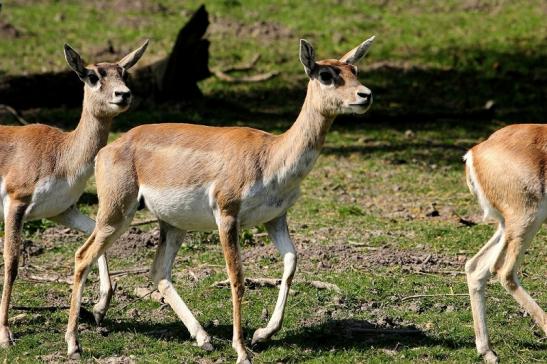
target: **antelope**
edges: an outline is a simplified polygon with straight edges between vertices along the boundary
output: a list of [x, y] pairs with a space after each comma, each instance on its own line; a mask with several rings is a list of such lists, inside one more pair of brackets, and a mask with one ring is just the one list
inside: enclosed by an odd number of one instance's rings
[[98, 153], [95, 168], [99, 203], [96, 228], [75, 256], [74, 284], [66, 336], [69, 357], [78, 357], [81, 351], [77, 339], [77, 322], [84, 283], [90, 267], [128, 227], [139, 205], [144, 206], [156, 216], [160, 224], [160, 242], [151, 270], [151, 277], [160, 292], [182, 321], [200, 348], [213, 350], [210, 338], [176, 291], [171, 280], [172, 265], [186, 231], [206, 231], [218, 228], [230, 282], [233, 310], [233, 347], [237, 353], [237, 363], [250, 363], [250, 357], [245, 348], [241, 324], [241, 303], [244, 291], [244, 284], [238, 235], [241, 228], [264, 224], [272, 240], [283, 258], [284, 270], [279, 294], [273, 315], [266, 327], [257, 329], [253, 336], [253, 343], [265, 341], [281, 328], [287, 297], [296, 267], [296, 251], [289, 235], [286, 216], [288, 210], [298, 199], [301, 181], [311, 170], [319, 154], [327, 132], [337, 114], [353, 113], [362, 114], [368, 110], [372, 101], [372, 92], [358, 81], [356, 63], [365, 56], [375, 37], [365, 41], [338, 60], [330, 59], [316, 62], [314, 48], [305, 40], [300, 41], [300, 60], [309, 79], [306, 98], [298, 118], [287, 132], [281, 135], [273, 135], [260, 130], [242, 127], [214, 127], [186, 124], [159, 124], [136, 127]]
[[490, 345], [485, 313], [485, 290], [488, 279], [492, 275], [497, 276], [501, 284], [547, 335], [547, 316], [542, 309], [520, 284], [517, 274], [517, 270], [531, 241], [547, 218], [547, 197], [546, 192], [547, 164], [547, 124], [517, 124], [505, 127], [492, 134], [487, 140], [475, 146], [465, 154], [467, 184], [470, 190], [477, 198], [484, 212], [484, 217], [495, 219], [499, 223], [496, 232], [474, 257], [467, 261], [465, 267], [471, 303], [477, 351], [487, 363], [498, 363], [498, 358]]
[[[80, 55], [66, 43], [64, 47], [64, 52], [67, 63], [84, 84], [84, 97], [81, 118], [75, 130], [67, 132], [42, 124], [33, 124], [25, 126], [0, 126], [0, 215], [4, 220], [4, 282], [0, 307], [0, 343], [4, 348], [15, 342], [8, 325], [8, 311], [13, 284], [17, 275], [23, 222], [45, 218], [66, 226], [91, 234], [95, 225], [94, 221], [80, 212], [75, 205], [84, 190], [86, 183], [93, 171], [93, 162], [97, 153], [106, 143], [113, 118], [128, 109], [131, 101], [131, 93], [126, 84], [127, 71], [141, 58], [147, 46], [147, 40], [142, 46], [130, 53], [117, 63], [99, 63], [85, 67]], [[100, 283], [100, 298], [94, 309], [95, 320], [101, 322], [113, 293], [110, 281], [106, 257], [102, 254], [98, 260]]]

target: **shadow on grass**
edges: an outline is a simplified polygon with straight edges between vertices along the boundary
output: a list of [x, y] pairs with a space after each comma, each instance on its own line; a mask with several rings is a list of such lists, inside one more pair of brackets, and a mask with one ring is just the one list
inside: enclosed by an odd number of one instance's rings
[[[449, 338], [445, 339], [438, 339], [413, 326], [397, 325], [385, 327], [363, 320], [332, 320], [316, 325], [303, 327], [296, 330], [291, 330], [281, 339], [274, 339], [254, 346], [253, 350], [259, 352], [274, 347], [291, 345], [306, 349], [318, 350], [357, 349], [364, 351], [377, 347], [393, 349], [397, 344], [407, 347], [421, 347], [442, 346], [447, 348], [474, 347], [471, 337], [466, 341], [455, 341]], [[181, 322], [163, 323], [135, 322], [130, 320], [118, 321], [106, 320], [104, 325], [110, 333], [127, 331], [135, 332], [158, 339], [180, 342], [193, 341], [188, 332]], [[211, 336], [215, 347], [231, 346], [232, 332], [232, 325], [216, 325], [208, 324], [203, 327]], [[245, 339], [248, 346], [250, 343], [252, 334], [256, 328], [244, 327]]]
[[283, 338], [259, 344], [256, 348], [261, 350], [271, 347], [293, 345], [306, 349], [327, 351], [341, 349], [358, 349], [365, 352], [371, 348], [382, 348], [393, 349], [396, 345], [407, 347], [421, 347], [442, 346], [447, 348], [474, 347], [472, 340], [464, 341], [455, 341], [449, 338], [443, 339], [436, 338], [421, 330], [413, 325], [396, 325], [387, 327], [364, 320], [344, 319], [340, 320], [330, 320], [318, 325], [306, 326], [291, 331]]

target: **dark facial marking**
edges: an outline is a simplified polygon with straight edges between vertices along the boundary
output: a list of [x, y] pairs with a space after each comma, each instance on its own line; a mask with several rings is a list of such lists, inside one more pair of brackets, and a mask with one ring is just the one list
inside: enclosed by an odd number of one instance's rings
[[89, 82], [93, 85], [94, 85], [99, 81], [99, 77], [97, 75], [94, 71], [89, 71], [88, 76], [87, 75]]

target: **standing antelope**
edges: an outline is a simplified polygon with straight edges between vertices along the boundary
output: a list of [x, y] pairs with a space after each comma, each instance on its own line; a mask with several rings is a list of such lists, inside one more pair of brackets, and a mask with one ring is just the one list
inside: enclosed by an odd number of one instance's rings
[[485, 285], [492, 274], [497, 275], [502, 285], [529, 314], [541, 329], [547, 334], [547, 315], [520, 284], [517, 275], [517, 270], [531, 241], [547, 217], [547, 193], [546, 189], [547, 167], [547, 125], [537, 124], [518, 124], [506, 127], [494, 133], [485, 141], [475, 146], [465, 154], [467, 183], [471, 191], [477, 198], [486, 216], [498, 220], [498, 228], [492, 237], [473, 258], [468, 261], [465, 266], [471, 302], [477, 351], [489, 363], [498, 363], [498, 358], [490, 345], [485, 315]]
[[[106, 144], [113, 117], [128, 109], [131, 99], [131, 93], [125, 82], [128, 69], [138, 61], [147, 47], [147, 40], [141, 47], [129, 54], [117, 63], [101, 63], [85, 67], [78, 53], [65, 43], [64, 52], [68, 64], [84, 83], [84, 97], [82, 114], [77, 128], [71, 132], [63, 132], [56, 128], [40, 124], [24, 126], [0, 126], [0, 215], [4, 220], [4, 282], [0, 310], [0, 345], [7, 346], [13, 343], [13, 337], [8, 326], [8, 312], [12, 288], [17, 274], [21, 240], [21, 232], [24, 221], [46, 218], [63, 225], [91, 234], [95, 224], [91, 219], [80, 213], [75, 204], [83, 192], [87, 181], [93, 171], [93, 161], [98, 151]], [[100, 300], [94, 308], [95, 319], [100, 322], [104, 316], [112, 294], [106, 259], [103, 254], [98, 260], [100, 275]]]
[[271, 238], [283, 257], [284, 269], [279, 295], [274, 312], [267, 326], [256, 330], [253, 336], [253, 342], [265, 341], [280, 329], [289, 288], [296, 268], [296, 252], [288, 232], [286, 212], [297, 201], [301, 182], [314, 165], [332, 122], [337, 114], [366, 112], [372, 103], [371, 91], [358, 81], [356, 63], [364, 57], [375, 37], [371, 37], [337, 61], [333, 59], [315, 62], [313, 47], [305, 40], [300, 40], [300, 59], [309, 78], [306, 98], [298, 119], [287, 132], [278, 136], [250, 128], [234, 127], [213, 127], [183, 124], [161, 124], [141, 126], [133, 129], [98, 154], [95, 166], [99, 204], [96, 227], [92, 235], [76, 253], [73, 292], [66, 336], [69, 357], [78, 357], [80, 350], [77, 338], [77, 322], [84, 283], [91, 264], [127, 229], [139, 205], [143, 203], [160, 221], [160, 242], [150, 275], [163, 296], [180, 318], [200, 347], [212, 351], [210, 338], [178, 294], [170, 281], [173, 262], [187, 230], [204, 231], [218, 228], [231, 286], [233, 309], [233, 346], [238, 356], [238, 363], [251, 363], [244, 345], [241, 324], [241, 302], [244, 290], [243, 276], [238, 237], [240, 228], [264, 224]]

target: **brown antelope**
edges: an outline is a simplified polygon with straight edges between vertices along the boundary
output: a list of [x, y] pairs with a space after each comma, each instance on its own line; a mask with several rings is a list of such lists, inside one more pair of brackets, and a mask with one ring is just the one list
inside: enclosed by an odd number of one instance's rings
[[546, 192], [547, 164], [547, 124], [518, 124], [505, 127], [494, 133], [485, 141], [475, 146], [465, 154], [467, 183], [471, 191], [477, 198], [484, 212], [484, 216], [497, 220], [498, 228], [492, 237], [473, 258], [468, 261], [465, 266], [471, 302], [477, 351], [489, 363], [498, 363], [498, 357], [491, 347], [489, 340], [485, 314], [485, 289], [487, 281], [492, 274], [497, 275], [501, 284], [533, 319], [540, 328], [547, 334], [547, 317], [544, 311], [522, 287], [517, 276], [517, 270], [531, 241], [547, 217], [547, 197]]
[[[78, 53], [65, 43], [64, 52], [68, 64], [84, 83], [84, 97], [82, 114], [77, 128], [71, 132], [64, 132], [56, 128], [40, 124], [24, 126], [0, 126], [0, 215], [4, 220], [4, 281], [0, 311], [0, 345], [6, 346], [14, 342], [8, 325], [8, 312], [12, 288], [18, 269], [18, 259], [20, 254], [21, 232], [24, 221], [46, 218], [69, 227], [91, 234], [95, 224], [91, 219], [79, 212], [75, 205], [84, 190], [86, 183], [93, 171], [93, 161], [98, 151], [106, 144], [112, 119], [130, 106], [131, 94], [126, 82], [127, 71], [141, 58], [147, 46], [147, 40], [141, 47], [129, 54], [117, 63], [99, 63], [85, 67]], [[112, 294], [106, 258], [103, 254], [98, 260], [100, 274], [100, 298], [93, 310], [98, 323], [102, 320]]]
[[200, 347], [211, 351], [210, 338], [178, 294], [171, 282], [172, 265], [186, 231], [205, 231], [218, 228], [231, 286], [233, 309], [233, 346], [238, 356], [238, 363], [249, 363], [250, 359], [243, 342], [240, 307], [244, 289], [243, 276], [238, 237], [240, 228], [264, 224], [271, 238], [283, 257], [284, 269], [279, 295], [274, 312], [267, 326], [255, 331], [252, 342], [265, 341], [280, 329], [290, 285], [296, 268], [296, 252], [288, 232], [286, 212], [298, 199], [301, 180], [309, 173], [318, 156], [328, 130], [337, 114], [366, 112], [372, 103], [372, 92], [358, 81], [356, 63], [364, 57], [375, 37], [371, 37], [339, 60], [331, 59], [316, 62], [312, 46], [305, 40], [300, 41], [300, 59], [309, 78], [307, 93], [300, 115], [288, 131], [278, 136], [254, 129], [241, 127], [213, 127], [184, 124], [161, 124], [141, 126], [133, 129], [98, 153], [95, 167], [99, 205], [95, 230], [88, 240], [76, 253], [73, 292], [66, 336], [69, 357], [78, 357], [80, 350], [77, 339], [77, 322], [84, 283], [91, 264], [127, 229], [139, 205], [144, 204], [160, 221], [161, 241], [152, 266], [151, 276], [163, 296], [180, 318]]

